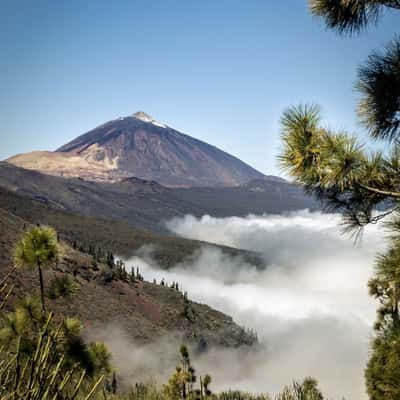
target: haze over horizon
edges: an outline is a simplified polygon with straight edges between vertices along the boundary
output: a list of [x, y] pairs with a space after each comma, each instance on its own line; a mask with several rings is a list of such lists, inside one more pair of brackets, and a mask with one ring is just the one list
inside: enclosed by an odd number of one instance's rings
[[53, 150], [77, 136], [109, 120], [141, 110], [174, 128], [229, 152], [266, 174], [281, 175], [275, 159], [279, 144], [279, 117], [286, 107], [301, 102], [314, 102], [321, 105], [327, 122], [331, 127], [342, 128], [362, 134], [354, 112], [357, 96], [353, 89], [357, 67], [373, 49], [378, 49], [392, 38], [399, 23], [397, 13], [387, 14], [376, 27], [370, 28], [366, 34], [351, 39], [340, 37], [324, 28], [323, 24], [310, 16], [305, 2], [243, 3], [239, 1], [201, 2], [121, 2], [111, 5], [103, 1], [92, 4], [80, 2], [56, 3], [44, 0], [36, 3], [3, 1], [0, 6], [0, 46], [3, 56], [0, 62], [0, 82], [3, 89], [0, 95], [0, 117], [2, 121], [0, 159], [31, 150]]

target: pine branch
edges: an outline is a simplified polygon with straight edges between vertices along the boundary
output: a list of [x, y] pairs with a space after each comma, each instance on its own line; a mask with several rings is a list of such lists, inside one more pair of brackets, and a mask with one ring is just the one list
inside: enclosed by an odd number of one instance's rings
[[400, 192], [389, 191], [371, 187], [366, 185], [359, 184], [359, 185], [361, 188], [371, 192], [387, 196], [396, 198], [400, 198]]

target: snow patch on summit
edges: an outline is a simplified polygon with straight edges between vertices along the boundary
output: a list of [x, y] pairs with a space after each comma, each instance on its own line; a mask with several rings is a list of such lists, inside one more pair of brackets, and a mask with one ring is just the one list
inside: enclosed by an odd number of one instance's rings
[[134, 117], [144, 122], [150, 123], [156, 126], [164, 128], [167, 128], [167, 125], [161, 123], [155, 120], [149, 115], [144, 112], [140, 111], [137, 112], [133, 114], [133, 118]]

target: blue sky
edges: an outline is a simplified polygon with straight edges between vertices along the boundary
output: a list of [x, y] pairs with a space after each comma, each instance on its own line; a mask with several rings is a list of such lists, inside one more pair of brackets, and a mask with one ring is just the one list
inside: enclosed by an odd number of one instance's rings
[[82, 1], [0, 0], [0, 115], [1, 125], [0, 160], [17, 153], [41, 149], [52, 150], [75, 137], [106, 121], [141, 110], [179, 130], [215, 145], [237, 156], [267, 174], [279, 174], [276, 158], [279, 147], [279, 118], [285, 107], [302, 102], [315, 102], [322, 105], [327, 126], [346, 129], [364, 136], [354, 113], [357, 97], [353, 87], [357, 67], [373, 49], [378, 49], [392, 38], [400, 24], [400, 13], [389, 13], [375, 26], [357, 38], [344, 38], [326, 30], [322, 22], [308, 13], [306, 0], [264, 1], [252, 0], [204, 0]]

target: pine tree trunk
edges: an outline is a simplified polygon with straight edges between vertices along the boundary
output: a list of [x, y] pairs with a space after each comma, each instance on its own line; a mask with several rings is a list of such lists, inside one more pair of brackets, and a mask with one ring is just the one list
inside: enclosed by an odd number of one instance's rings
[[41, 299], [42, 307], [42, 311], [44, 315], [46, 311], [45, 306], [44, 288], [43, 276], [42, 269], [40, 263], [38, 263], [39, 278], [40, 284]]
[[393, 285], [393, 292], [394, 292], [392, 305], [392, 315], [393, 325], [395, 329], [399, 329], [400, 327], [399, 307], [399, 297], [397, 293], [397, 289], [396, 285]]

